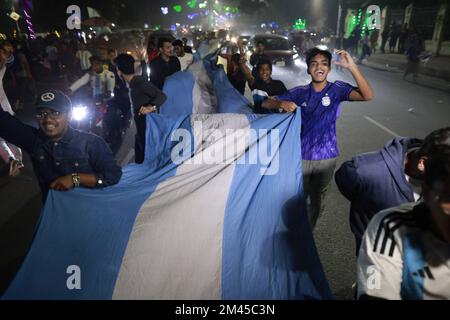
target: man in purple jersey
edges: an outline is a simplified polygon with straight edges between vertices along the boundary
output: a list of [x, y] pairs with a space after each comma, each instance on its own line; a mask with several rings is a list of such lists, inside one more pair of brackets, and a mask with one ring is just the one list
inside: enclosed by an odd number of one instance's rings
[[286, 112], [294, 112], [297, 107], [301, 107], [302, 119], [301, 139], [302, 147], [304, 195], [306, 200], [311, 227], [314, 228], [318, 218], [323, 210], [325, 196], [334, 172], [339, 154], [336, 135], [336, 124], [340, 103], [344, 101], [369, 101], [373, 99], [372, 89], [349, 53], [343, 50], [335, 51], [339, 58], [336, 64], [348, 69], [354, 78], [358, 87], [354, 87], [347, 83], [340, 81], [332, 83], [327, 81], [327, 77], [330, 71], [332, 55], [329, 51], [313, 48], [307, 54], [306, 60], [308, 68], [308, 72], [311, 76], [312, 80], [309, 85], [296, 87], [273, 99], [263, 101], [262, 107], [269, 109], [282, 109]]

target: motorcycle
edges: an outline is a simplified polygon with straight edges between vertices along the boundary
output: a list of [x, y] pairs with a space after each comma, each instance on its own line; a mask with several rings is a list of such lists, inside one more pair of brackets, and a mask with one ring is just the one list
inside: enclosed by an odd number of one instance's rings
[[72, 117], [71, 124], [74, 128], [79, 130], [93, 133], [100, 136], [105, 137], [106, 135], [106, 127], [104, 124], [104, 118], [108, 108], [108, 103], [112, 97], [112, 93], [108, 93], [101, 95], [94, 98], [85, 99], [73, 99], [76, 101], [75, 105], [72, 110]]

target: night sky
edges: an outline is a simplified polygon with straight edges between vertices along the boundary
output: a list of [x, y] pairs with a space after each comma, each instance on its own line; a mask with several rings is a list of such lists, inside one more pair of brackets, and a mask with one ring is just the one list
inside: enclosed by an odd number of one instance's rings
[[[188, 13], [196, 11], [186, 7], [187, 0], [180, 1], [174, 0], [151, 0], [147, 1], [127, 0], [87, 0], [83, 1], [71, 0], [40, 0], [34, 1], [35, 7], [33, 16], [38, 32], [45, 32], [52, 28], [63, 29], [68, 15], [64, 12], [69, 4], [90, 5], [97, 8], [105, 17], [125, 27], [143, 27], [144, 23], [167, 25], [177, 22], [184, 23], [191, 22], [185, 17]], [[220, 0], [223, 4], [236, 5], [244, 13], [249, 11], [254, 13], [254, 17], [261, 22], [270, 22], [265, 19], [282, 24], [293, 24], [294, 20], [300, 18], [306, 18], [308, 27], [326, 27], [336, 29], [337, 13], [337, 0], [265, 0], [268, 4], [268, 9], [257, 12], [253, 9], [259, 5], [251, 7], [251, 0]], [[175, 4], [184, 4], [184, 11], [178, 14], [173, 12], [167, 16], [161, 15], [160, 6], [166, 6], [170, 8]], [[6, 17], [0, 21], [0, 32], [7, 33], [15, 25], [10, 18]], [[10, 0], [0, 0], [0, 14], [4, 17], [9, 9]]]

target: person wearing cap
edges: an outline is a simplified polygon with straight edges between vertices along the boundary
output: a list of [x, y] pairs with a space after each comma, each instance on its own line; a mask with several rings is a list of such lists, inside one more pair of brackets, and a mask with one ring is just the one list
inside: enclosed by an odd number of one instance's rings
[[125, 54], [120, 54], [116, 60], [117, 67], [119, 76], [123, 78], [129, 86], [130, 92], [130, 98], [132, 106], [136, 128], [135, 143], [135, 162], [139, 164], [144, 162], [145, 148], [146, 116], [146, 114], [157, 111], [157, 107], [161, 106], [166, 101], [166, 96], [163, 92], [150, 82], [146, 76], [135, 75], [135, 60], [131, 55]]
[[385, 146], [379, 151], [355, 155], [352, 160], [344, 162], [335, 174], [335, 180], [339, 190], [351, 203], [350, 210], [350, 225], [356, 241], [356, 255], [358, 255], [363, 235], [369, 223], [376, 214], [383, 210], [401, 205], [405, 203], [418, 201], [422, 192], [422, 185], [424, 174], [424, 163], [432, 149], [446, 142], [450, 147], [450, 127], [431, 132], [424, 140], [413, 138], [398, 137], [387, 142]]
[[101, 188], [115, 184], [120, 180], [122, 173], [121, 167], [115, 161], [111, 151], [105, 142], [99, 137], [89, 133], [81, 132], [70, 127], [70, 120], [72, 107], [70, 99], [60, 91], [50, 90], [40, 95], [35, 106], [35, 114], [39, 129], [25, 124], [7, 112], [0, 109], [0, 137], [29, 153], [33, 164], [34, 170], [41, 188], [43, 200], [45, 200], [49, 189], [64, 191], [77, 187]]

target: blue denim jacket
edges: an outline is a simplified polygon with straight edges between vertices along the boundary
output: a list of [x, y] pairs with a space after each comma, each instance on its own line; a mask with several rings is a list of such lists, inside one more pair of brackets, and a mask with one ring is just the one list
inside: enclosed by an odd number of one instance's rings
[[6, 140], [28, 152], [32, 161], [35, 173], [38, 179], [44, 199], [46, 198], [50, 184], [59, 177], [75, 173], [80, 173], [95, 174], [97, 180], [101, 179], [103, 183], [97, 187], [104, 187], [115, 184], [120, 180], [122, 173], [121, 167], [116, 162], [113, 157], [112, 152], [104, 140], [97, 136], [69, 128], [63, 138], [57, 142], [52, 141], [39, 130], [31, 126], [24, 124], [19, 120], [0, 109], [0, 136]]

